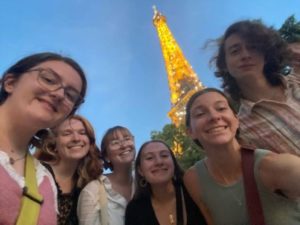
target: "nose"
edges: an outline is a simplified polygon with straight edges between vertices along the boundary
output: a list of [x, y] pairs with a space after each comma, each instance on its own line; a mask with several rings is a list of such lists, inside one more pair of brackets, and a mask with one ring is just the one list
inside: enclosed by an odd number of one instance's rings
[[64, 87], [63, 89], [62, 87], [58, 89], [50, 92], [50, 95], [57, 99], [64, 99], [65, 96], [64, 91]]
[[119, 140], [120, 146], [122, 148], [125, 146], [126, 140], [122, 139], [123, 140]]
[[214, 110], [209, 112], [209, 116], [210, 120], [215, 121], [220, 119], [220, 113]]
[[77, 132], [73, 132], [72, 138], [74, 142], [75, 140], [75, 142], [80, 140], [80, 137], [78, 133]]
[[246, 47], [245, 46], [242, 50], [242, 57], [243, 59], [247, 59], [251, 57], [251, 51]]
[[161, 165], [163, 161], [161, 157], [160, 156], [156, 156], [155, 159], [155, 164], [157, 165]]

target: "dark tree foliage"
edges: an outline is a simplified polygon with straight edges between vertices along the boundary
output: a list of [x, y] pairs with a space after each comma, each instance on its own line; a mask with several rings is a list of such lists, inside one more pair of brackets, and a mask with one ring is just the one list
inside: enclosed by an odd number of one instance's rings
[[[184, 125], [177, 127], [173, 124], [168, 124], [163, 127], [162, 131], [152, 131], [151, 134], [151, 139], [157, 139], [165, 141], [173, 150], [175, 152], [177, 160], [182, 167], [183, 169], [187, 169], [192, 166], [196, 162], [202, 158], [204, 157], [204, 152], [200, 147], [195, 144], [191, 138], [186, 135], [186, 129]], [[183, 150], [181, 154], [177, 153], [178, 148], [179, 149]]]
[[295, 17], [296, 16], [292, 15], [291, 16], [287, 18], [279, 30], [278, 30], [282, 38], [288, 42], [288, 43], [299, 42], [300, 40], [300, 21], [296, 21]]

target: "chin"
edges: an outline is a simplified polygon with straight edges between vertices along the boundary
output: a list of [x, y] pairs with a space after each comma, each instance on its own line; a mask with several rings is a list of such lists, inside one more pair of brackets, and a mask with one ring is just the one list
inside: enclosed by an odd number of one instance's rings
[[220, 139], [222, 138], [219, 139], [217, 138], [215, 139], [211, 142], [209, 142], [209, 145], [218, 146], [226, 145], [232, 142], [232, 139], [224, 138]]

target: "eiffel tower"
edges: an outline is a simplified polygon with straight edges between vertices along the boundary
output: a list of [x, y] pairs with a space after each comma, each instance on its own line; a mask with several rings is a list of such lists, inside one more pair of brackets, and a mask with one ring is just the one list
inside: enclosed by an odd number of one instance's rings
[[199, 80], [196, 73], [193, 70], [191, 66], [183, 54], [180, 48], [172, 34], [167, 24], [166, 17], [161, 14], [154, 5], [153, 9], [154, 9], [153, 23], [156, 28], [160, 42], [168, 78], [170, 92], [171, 110], [167, 113], [173, 124], [174, 124], [178, 127], [179, 125], [184, 123], [185, 113], [185, 107], [187, 102], [192, 95], [197, 91], [204, 88], [202, 84]]

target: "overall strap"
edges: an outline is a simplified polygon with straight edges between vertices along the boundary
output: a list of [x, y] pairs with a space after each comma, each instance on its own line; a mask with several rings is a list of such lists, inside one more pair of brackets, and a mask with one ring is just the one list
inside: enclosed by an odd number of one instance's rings
[[32, 225], [36, 225], [39, 217], [40, 208], [42, 203], [43, 203], [43, 197], [39, 194], [36, 176], [36, 172], [34, 164], [34, 160], [32, 156], [28, 153], [26, 157], [25, 166], [25, 186], [23, 189], [23, 196], [21, 202], [21, 208], [20, 213], [18, 217], [16, 225], [25, 225], [23, 224]]
[[254, 225], [265, 225], [263, 212], [260, 200], [254, 175], [254, 150], [255, 149], [242, 147], [241, 154], [242, 152], [242, 161], [243, 179], [246, 198], [247, 207], [250, 219], [251, 224]]
[[99, 195], [98, 198], [100, 199], [98, 199], [100, 206], [100, 217], [101, 225], [107, 225], [109, 224], [108, 219], [108, 202], [106, 190], [105, 190], [103, 182], [101, 179], [101, 175], [98, 179], [99, 184], [98, 195]]

